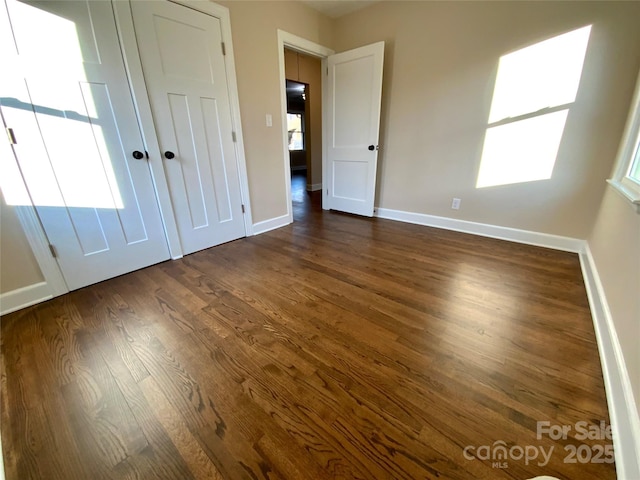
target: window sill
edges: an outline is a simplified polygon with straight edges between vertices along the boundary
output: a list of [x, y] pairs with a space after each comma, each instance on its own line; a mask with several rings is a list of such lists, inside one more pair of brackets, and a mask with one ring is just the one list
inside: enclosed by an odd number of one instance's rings
[[610, 186], [630, 202], [631, 202], [636, 210], [636, 212], [640, 214], [640, 193], [618, 181], [613, 179], [606, 180]]

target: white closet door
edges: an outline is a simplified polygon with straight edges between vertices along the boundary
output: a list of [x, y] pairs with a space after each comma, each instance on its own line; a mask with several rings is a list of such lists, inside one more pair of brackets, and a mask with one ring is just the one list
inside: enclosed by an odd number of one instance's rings
[[[57, 259], [69, 288], [74, 289], [168, 259], [169, 254], [151, 177], [128, 83], [110, 2], [78, 1], [52, 1], [32, 2], [7, 0], [0, 10], [0, 51], [3, 67], [0, 83], [0, 106], [5, 126], [12, 129], [16, 142], [13, 148], [24, 179], [47, 236], [57, 253]], [[12, 204], [11, 189], [5, 180], [2, 186], [6, 201]], [[143, 153], [142, 158], [134, 159], [134, 150]]]
[[373, 216], [375, 194], [383, 69], [384, 41], [374, 44], [328, 56], [328, 101], [324, 102], [328, 119], [327, 160], [327, 179], [328, 191], [326, 208], [367, 216]]
[[246, 236], [237, 159], [233, 137], [230, 104], [223, 51], [220, 19], [186, 7], [163, 1], [152, 2], [138, 1], [131, 3], [136, 36], [158, 136], [183, 251], [186, 254]]

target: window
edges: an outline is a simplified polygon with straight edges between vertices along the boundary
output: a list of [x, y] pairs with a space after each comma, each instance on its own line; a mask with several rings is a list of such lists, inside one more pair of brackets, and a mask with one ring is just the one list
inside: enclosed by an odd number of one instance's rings
[[636, 151], [632, 165], [630, 171], [629, 177], [636, 182], [640, 184], [640, 141], [636, 141]]
[[638, 213], [640, 213], [640, 77], [639, 75], [626, 127], [618, 153], [616, 166], [613, 177], [608, 181], [612, 186], [626, 197], [631, 203], [635, 204]]
[[550, 179], [552, 174], [569, 110], [575, 101], [582, 72], [591, 26], [588, 26], [554, 37], [505, 55], [500, 58], [498, 70], [476, 186], [481, 188]]
[[304, 114], [299, 114], [287, 113], [287, 124], [289, 144], [289, 151], [299, 151], [305, 149], [304, 140]]

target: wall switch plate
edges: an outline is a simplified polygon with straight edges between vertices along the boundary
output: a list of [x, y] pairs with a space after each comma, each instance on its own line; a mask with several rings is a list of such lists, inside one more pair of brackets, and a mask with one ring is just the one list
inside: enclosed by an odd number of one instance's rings
[[457, 210], [460, 208], [461, 200], [462, 199], [457, 198], [453, 198], [451, 206], [451, 208]]
[[266, 114], [266, 126], [268, 127], [272, 127], [273, 124], [272, 119], [272, 115], [270, 114]]

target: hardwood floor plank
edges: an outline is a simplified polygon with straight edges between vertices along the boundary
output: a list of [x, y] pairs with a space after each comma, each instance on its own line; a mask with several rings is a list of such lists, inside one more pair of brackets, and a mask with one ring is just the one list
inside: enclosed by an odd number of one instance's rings
[[[140, 479], [150, 478], [165, 479], [186, 479], [190, 480], [194, 478], [183, 457], [178, 450], [178, 446], [174, 443], [149, 404], [139, 386], [122, 360], [114, 356], [108, 356], [107, 363], [112, 373], [120, 390], [126, 399], [136, 422], [140, 427], [147, 441], [148, 445], [137, 453], [129, 456], [125, 461], [128, 465], [128, 469], [133, 470]], [[119, 470], [119, 464], [114, 470]]]
[[165, 430], [184, 458], [195, 479], [203, 479], [222, 480], [223, 478], [211, 461], [200, 447], [197, 441], [183, 422], [180, 415], [166, 398], [152, 377], [148, 377], [139, 384], [155, 416], [163, 426]]
[[[242, 459], [242, 464], [251, 471], [255, 477], [272, 470], [273, 465], [266, 470], [264, 460], [255, 455], [255, 447], [265, 435], [269, 435], [273, 441], [289, 440], [289, 452], [298, 450], [294, 461], [309, 464], [307, 452], [291, 443], [286, 431], [266, 412], [247, 395], [243, 386], [252, 375], [259, 374], [260, 368], [251, 368], [253, 362], [246, 358], [242, 358], [229, 351], [224, 344], [209, 350], [209, 344], [201, 346], [207, 349], [210, 355], [200, 355], [198, 347], [192, 346], [198, 344], [199, 340], [194, 337], [188, 348], [180, 349], [181, 357], [189, 358], [193, 362], [198, 361], [202, 363], [203, 368], [198, 370], [198, 377], [208, 384], [215, 382], [219, 389], [210, 392], [210, 412], [214, 413], [223, 423], [224, 429], [216, 431], [219, 437], [224, 437], [225, 443], [238, 459]], [[242, 446], [247, 439], [252, 439], [253, 451], [247, 451]]]
[[[19, 471], [27, 470], [36, 478], [44, 472], [48, 472], [55, 477], [66, 478], [87, 473], [77, 453], [78, 446], [74, 439], [68, 421], [68, 417], [57, 382], [39, 382], [39, 378], [55, 378], [55, 374], [59, 371], [46, 353], [48, 349], [41, 332], [38, 327], [37, 314], [24, 319], [26, 330], [4, 338], [8, 341], [3, 342], [3, 351], [8, 355], [17, 355], [17, 363], [20, 367], [20, 377], [13, 373], [7, 375], [8, 379], [18, 379], [18, 385], [7, 383], [5, 394], [18, 393], [22, 408], [7, 410], [7, 417], [18, 430], [28, 435], [28, 440], [22, 449], [9, 455], [9, 465], [13, 464], [14, 453], [18, 455], [12, 468], [20, 466]], [[58, 451], [67, 451], [68, 455], [57, 455]], [[3, 434], [3, 448], [7, 437]]]
[[67, 302], [63, 309], [52, 309], [47, 303], [35, 313], [39, 319], [38, 326], [42, 333], [42, 337], [50, 353], [50, 357], [53, 361], [56, 377], [60, 386], [68, 384], [75, 379], [76, 374], [74, 366], [79, 363], [81, 356], [75, 333], [83, 328], [83, 324], [77, 310], [71, 302]]
[[[3, 462], [5, 471], [7, 476], [15, 478], [17, 475], [17, 468], [16, 447], [14, 445], [14, 429], [9, 427], [11, 424], [11, 418], [9, 415], [9, 399], [8, 376], [6, 370], [6, 364], [8, 360], [8, 353], [6, 354], [8, 346], [5, 342], [6, 337], [3, 334], [0, 338], [0, 352], [3, 352], [0, 356], [0, 424], [2, 427], [2, 446]], [[16, 436], [19, 433], [15, 432]]]
[[[616, 477], [613, 463], [564, 463], [567, 446], [585, 445], [590, 449], [612, 443], [606, 439], [581, 440], [573, 429], [566, 438], [537, 437], [537, 421], [572, 427], [580, 420], [594, 426], [609, 420], [598, 352], [578, 258], [573, 254], [408, 224], [320, 211], [316, 193], [309, 204], [294, 204], [298, 221], [291, 225], [127, 274], [3, 317], [0, 323], [0, 420], [7, 479], [241, 479], [325, 480], [332, 479], [523, 479], [541, 475], [584, 480], [609, 480]], [[479, 446], [553, 448], [547, 464], [511, 458], [501, 467], [477, 453]], [[463, 455], [468, 446], [475, 454]]]

